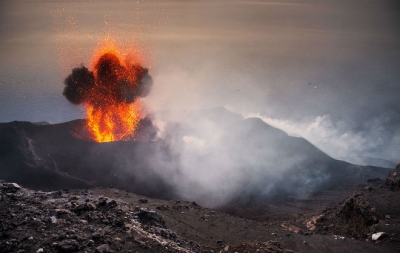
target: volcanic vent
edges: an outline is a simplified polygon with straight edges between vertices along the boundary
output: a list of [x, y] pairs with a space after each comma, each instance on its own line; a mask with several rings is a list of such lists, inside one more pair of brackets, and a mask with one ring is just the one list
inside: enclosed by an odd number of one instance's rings
[[64, 80], [65, 86], [63, 94], [72, 104], [83, 104], [86, 110], [87, 118], [87, 127], [92, 139], [98, 142], [106, 142], [133, 139], [135, 131], [140, 120], [140, 112], [141, 106], [138, 98], [147, 96], [152, 86], [152, 79], [147, 68], [144, 68], [139, 58], [131, 55], [123, 57], [118, 49], [113, 45], [107, 45], [98, 53], [93, 56], [91, 71], [83, 65], [73, 69], [71, 74]]

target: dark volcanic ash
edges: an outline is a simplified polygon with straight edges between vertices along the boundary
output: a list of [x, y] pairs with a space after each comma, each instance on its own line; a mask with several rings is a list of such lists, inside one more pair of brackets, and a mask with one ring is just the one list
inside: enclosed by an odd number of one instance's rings
[[65, 86], [63, 94], [71, 103], [76, 104], [86, 103], [98, 107], [123, 103], [129, 104], [134, 102], [137, 98], [147, 96], [150, 91], [153, 82], [148, 70], [137, 64], [131, 64], [123, 65], [116, 55], [109, 53], [104, 53], [98, 60], [94, 68], [94, 71], [90, 71], [87, 67], [83, 66], [73, 69], [71, 74], [64, 81]]
[[93, 72], [84, 66], [73, 69], [71, 74], [64, 80], [65, 88], [63, 93], [69, 101], [75, 104], [84, 104], [86, 108], [87, 120], [87, 128], [91, 135], [90, 139], [100, 142], [106, 142], [132, 139], [141, 117], [140, 105], [130, 105], [139, 98], [147, 96], [150, 91], [152, 84], [152, 80], [148, 70], [136, 62], [128, 58], [122, 60], [117, 52], [106, 52], [94, 58]]

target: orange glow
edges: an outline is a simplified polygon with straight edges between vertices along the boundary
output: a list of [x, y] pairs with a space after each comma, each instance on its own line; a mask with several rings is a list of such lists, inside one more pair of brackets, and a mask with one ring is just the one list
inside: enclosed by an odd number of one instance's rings
[[133, 135], [138, 123], [139, 123], [140, 118], [138, 113], [132, 105], [123, 103], [124, 104], [111, 105], [104, 108], [103, 107], [95, 108], [94, 106], [90, 105], [87, 106], [87, 117], [88, 115], [87, 126], [89, 131], [92, 135], [94, 140], [97, 142], [108, 142], [122, 140], [128, 140], [133, 138]]
[[[141, 67], [142, 59], [137, 51], [130, 50], [129, 53], [123, 54], [114, 42], [106, 42], [103, 46], [98, 48], [93, 55], [90, 67], [93, 72], [95, 79], [95, 87], [90, 91], [89, 98], [85, 103], [87, 118], [87, 127], [94, 141], [99, 142], [107, 142], [133, 139], [134, 133], [140, 120], [140, 101], [131, 99], [124, 97], [123, 89], [134, 89], [133, 85], [138, 85], [143, 71]], [[121, 83], [125, 86], [121, 89]]]
[[95, 50], [91, 61], [90, 68], [94, 70], [96, 65], [100, 57], [105, 54], [111, 54], [117, 57], [120, 61], [123, 66], [127, 67], [133, 64], [143, 64], [146, 62], [142, 56], [141, 50], [136, 44], [135, 47], [137, 48], [124, 48], [124, 50], [120, 50], [121, 46], [118, 45], [118, 43], [112, 40], [107, 37], [104, 41], [104, 43], [100, 44]]

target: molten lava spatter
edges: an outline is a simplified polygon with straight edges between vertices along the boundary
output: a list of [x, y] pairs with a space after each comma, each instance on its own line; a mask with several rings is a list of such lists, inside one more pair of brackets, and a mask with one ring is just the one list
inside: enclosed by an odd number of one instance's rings
[[65, 88], [63, 93], [69, 101], [75, 104], [84, 104], [88, 118], [87, 123], [88, 129], [92, 136], [92, 139], [98, 142], [106, 142], [131, 139], [140, 120], [140, 112], [139, 107], [136, 102], [138, 98], [146, 96], [149, 92], [152, 84], [152, 80], [147, 69], [142, 67], [140, 63], [132, 57], [127, 57], [123, 60], [116, 47], [104, 47], [100, 53], [95, 54], [92, 64], [92, 72], [84, 66], [79, 67], [72, 70], [72, 74], [65, 79]]
[[121, 103], [121, 104], [106, 106], [108, 107], [96, 107], [92, 105], [87, 105], [87, 113], [88, 119], [87, 124], [88, 128], [92, 135], [95, 141], [100, 142], [109, 142], [119, 140], [126, 140], [132, 137], [138, 123], [140, 119], [139, 115], [136, 110], [132, 109], [132, 105]]

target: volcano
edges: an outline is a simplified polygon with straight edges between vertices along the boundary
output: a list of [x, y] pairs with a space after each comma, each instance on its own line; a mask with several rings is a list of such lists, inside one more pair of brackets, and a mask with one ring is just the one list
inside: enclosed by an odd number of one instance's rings
[[[227, 155], [233, 162], [222, 176], [220, 185], [231, 185], [230, 180], [236, 179], [236, 188], [224, 188], [231, 193], [213, 199], [213, 196], [189, 195], [183, 186], [189, 180], [195, 192], [218, 193], [214, 188], [207, 188], [190, 178], [185, 177], [185, 166], [183, 154], [175, 152], [170, 143], [185, 140], [197, 133], [190, 124], [180, 123], [173, 123], [173, 131], [166, 130], [168, 138], [156, 138], [157, 129], [148, 118], [141, 120], [137, 129], [135, 140], [104, 143], [95, 142], [81, 137], [87, 134], [86, 120], [76, 120], [59, 124], [38, 124], [26, 122], [13, 122], [0, 124], [0, 178], [22, 184], [34, 189], [51, 190], [62, 188], [85, 188], [97, 186], [113, 186], [147, 196], [166, 199], [183, 198], [190, 198], [206, 205], [231, 205], [259, 203], [265, 200], [272, 202], [286, 201], [291, 198], [300, 198], [326, 191], [349, 193], [360, 183], [365, 183], [368, 178], [385, 177], [389, 169], [370, 166], [360, 166], [337, 160], [332, 158], [302, 138], [288, 136], [285, 132], [270, 126], [257, 118], [244, 119], [221, 108], [185, 113], [187, 122], [193, 122], [197, 119], [213, 122], [222, 130], [218, 142], [224, 144], [216, 148], [209, 148], [207, 152], [191, 158], [196, 166], [203, 166], [203, 161], [213, 161], [215, 154], [222, 159]], [[236, 172], [240, 179], [233, 177]], [[219, 203], [222, 197], [228, 198]], [[212, 166], [208, 162], [204, 166]], [[178, 177], [181, 181], [173, 180]], [[199, 173], [200, 169], [192, 174]]]
[[[139, 122], [133, 139], [113, 142], [97, 142], [85, 137], [88, 133], [86, 120], [76, 120], [59, 124], [14, 122], [0, 124], [0, 188], [2, 195], [0, 202], [0, 227], [2, 234], [0, 245], [7, 252], [14, 252], [18, 249], [37, 249], [79, 252], [84, 249], [99, 252], [103, 250], [146, 252], [349, 252], [395, 252], [398, 245], [398, 181], [399, 166], [383, 181], [390, 169], [370, 166], [360, 166], [333, 159], [304, 139], [290, 136], [256, 118], [245, 119], [222, 108], [200, 111], [160, 112], [157, 116], [144, 118]], [[167, 118], [171, 122], [161, 130], [154, 126], [155, 119]], [[375, 243], [364, 241], [378, 236], [383, 237]]]

